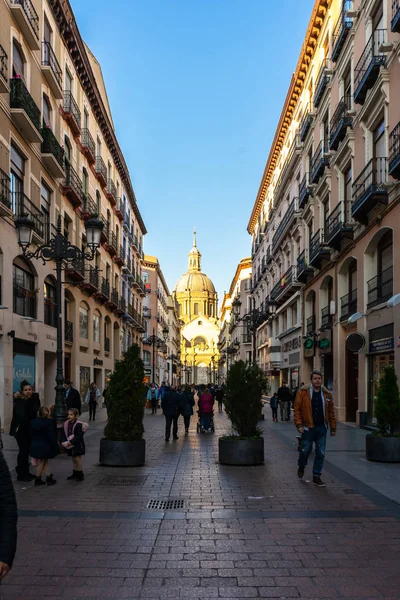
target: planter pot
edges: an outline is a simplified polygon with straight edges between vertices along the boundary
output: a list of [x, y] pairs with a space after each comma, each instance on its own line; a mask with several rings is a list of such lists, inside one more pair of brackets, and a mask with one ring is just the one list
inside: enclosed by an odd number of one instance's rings
[[263, 464], [264, 460], [264, 438], [244, 440], [224, 439], [219, 438], [219, 462], [222, 464], [244, 466], [251, 466]]
[[137, 441], [113, 441], [102, 438], [100, 444], [100, 464], [107, 466], [119, 466], [123, 467], [140, 466], [144, 464], [145, 460], [145, 441], [144, 439]]
[[400, 438], [396, 437], [382, 437], [370, 434], [366, 436], [366, 460], [384, 462], [400, 462]]

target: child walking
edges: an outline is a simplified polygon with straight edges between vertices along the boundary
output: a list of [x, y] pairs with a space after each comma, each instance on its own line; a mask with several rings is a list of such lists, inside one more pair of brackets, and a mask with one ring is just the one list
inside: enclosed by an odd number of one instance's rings
[[[57, 482], [49, 472], [49, 460], [55, 457], [59, 452], [59, 447], [57, 441], [57, 435], [56, 426], [54, 420], [50, 418], [50, 411], [46, 406], [39, 407], [38, 418], [32, 420], [30, 424], [30, 436], [31, 440], [30, 449], [30, 455], [37, 465], [37, 469], [35, 481], [35, 486], [53, 485]], [[46, 481], [41, 480], [43, 472], [46, 478]]]
[[69, 480], [82, 481], [84, 477], [82, 466], [82, 457], [85, 453], [84, 433], [88, 425], [78, 421], [79, 413], [77, 409], [71, 407], [68, 411], [67, 421], [64, 424], [62, 435], [63, 439], [62, 445], [67, 451], [68, 455], [72, 457], [73, 469], [73, 474], [66, 478]]

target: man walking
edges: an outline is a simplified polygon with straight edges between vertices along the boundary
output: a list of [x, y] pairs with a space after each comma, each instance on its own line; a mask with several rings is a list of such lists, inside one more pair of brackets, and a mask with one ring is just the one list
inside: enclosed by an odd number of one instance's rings
[[303, 477], [305, 467], [314, 442], [315, 446], [315, 456], [313, 468], [313, 483], [319, 487], [326, 487], [321, 479], [321, 475], [325, 453], [327, 428], [330, 426], [331, 436], [335, 436], [336, 432], [336, 421], [334, 405], [332, 396], [328, 389], [322, 386], [322, 376], [320, 371], [314, 370], [311, 375], [311, 383], [301, 387], [297, 395], [294, 408], [294, 421], [299, 433], [302, 435], [302, 446], [298, 462], [298, 478]]
[[181, 397], [177, 392], [175, 387], [166, 390], [163, 397], [161, 401], [161, 407], [165, 416], [166, 423], [165, 434], [165, 441], [168, 442], [170, 438], [171, 429], [171, 425], [173, 425], [173, 439], [176, 440], [178, 439], [178, 420], [180, 413], [181, 401]]
[[218, 387], [216, 391], [215, 397], [218, 403], [218, 411], [222, 413], [223, 407], [224, 390], [220, 387]]
[[287, 386], [286, 382], [283, 382], [281, 387], [278, 390], [277, 395], [278, 393], [278, 398], [280, 409], [281, 421], [285, 420], [287, 421], [289, 420], [288, 415], [288, 409], [291, 398], [291, 392]]
[[159, 391], [156, 387], [154, 383], [153, 383], [149, 389], [148, 392], [147, 396], [147, 400], [149, 400], [151, 404], [152, 413], [150, 414], [156, 414], [157, 412], [157, 405], [159, 397]]
[[78, 390], [72, 387], [72, 381], [67, 378], [64, 382], [64, 387], [66, 391], [65, 394], [66, 405], [68, 410], [73, 408], [77, 409], [80, 416], [81, 412], [81, 399], [80, 394]]

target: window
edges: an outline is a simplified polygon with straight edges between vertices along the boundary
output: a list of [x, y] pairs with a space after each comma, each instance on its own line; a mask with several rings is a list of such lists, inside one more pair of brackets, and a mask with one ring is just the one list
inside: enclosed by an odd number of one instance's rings
[[72, 76], [68, 70], [67, 68], [65, 71], [65, 90], [68, 92], [72, 92], [72, 83], [73, 79]]
[[329, 195], [324, 201], [322, 204], [323, 214], [323, 227], [325, 238], [326, 241], [326, 236], [328, 231], [328, 227], [329, 209]]
[[44, 285], [44, 323], [53, 327], [57, 327], [57, 308], [55, 299], [56, 297], [56, 289], [53, 280], [50, 278], [46, 278]]
[[13, 47], [12, 45], [13, 55], [12, 74], [13, 78], [20, 77], [24, 80], [25, 74], [25, 59], [21, 47], [17, 41], [13, 38]]
[[88, 327], [89, 323], [88, 321], [89, 313], [88, 309], [84, 306], [80, 306], [79, 309], [79, 325], [80, 337], [86, 339], [88, 339]]
[[97, 189], [96, 191], [96, 198], [97, 214], [100, 218], [101, 214], [101, 198], [100, 193]]
[[101, 318], [99, 314], [95, 313], [94, 312], [93, 319], [93, 341], [96, 343], [100, 343], [100, 322]]
[[41, 212], [43, 216], [42, 220], [44, 237], [45, 241], [50, 241], [50, 213], [51, 197], [51, 193], [50, 189], [46, 185], [46, 184], [42, 182], [41, 187]]
[[199, 307], [198, 303], [194, 303], [194, 315], [198, 315], [199, 313]]
[[350, 164], [344, 172], [344, 213], [346, 222], [349, 222], [351, 219], [351, 213], [352, 191], [352, 169]]
[[51, 130], [51, 105], [48, 97], [44, 94], [43, 95], [43, 121], [46, 127], [50, 128]]
[[386, 157], [385, 129], [385, 122], [383, 117], [382, 119], [378, 124], [373, 133], [373, 152], [374, 150], [373, 158], [382, 158]]
[[292, 326], [295, 326], [297, 323], [297, 303], [296, 303], [292, 305]]
[[89, 116], [88, 112], [85, 107], [84, 112], [83, 127], [86, 129], [90, 128], [89, 127]]
[[15, 214], [19, 214], [21, 211], [23, 201], [24, 181], [24, 173], [25, 159], [13, 145], [11, 145], [11, 158], [10, 181], [10, 193], [12, 209]]
[[101, 142], [99, 138], [100, 137], [97, 137], [96, 144], [96, 154], [99, 156], [101, 156]]
[[34, 288], [34, 277], [32, 273], [28, 271], [28, 267], [24, 265], [13, 263], [13, 312], [20, 315], [33, 318], [36, 318], [36, 290]]

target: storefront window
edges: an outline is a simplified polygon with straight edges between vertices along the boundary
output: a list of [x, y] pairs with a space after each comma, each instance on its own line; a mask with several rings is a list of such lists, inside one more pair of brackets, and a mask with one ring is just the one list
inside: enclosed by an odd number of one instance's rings
[[378, 389], [380, 381], [384, 374], [384, 369], [390, 365], [394, 366], [394, 353], [390, 353], [388, 354], [370, 356], [369, 360], [370, 386], [368, 413], [372, 423], [376, 423], [375, 410]]

